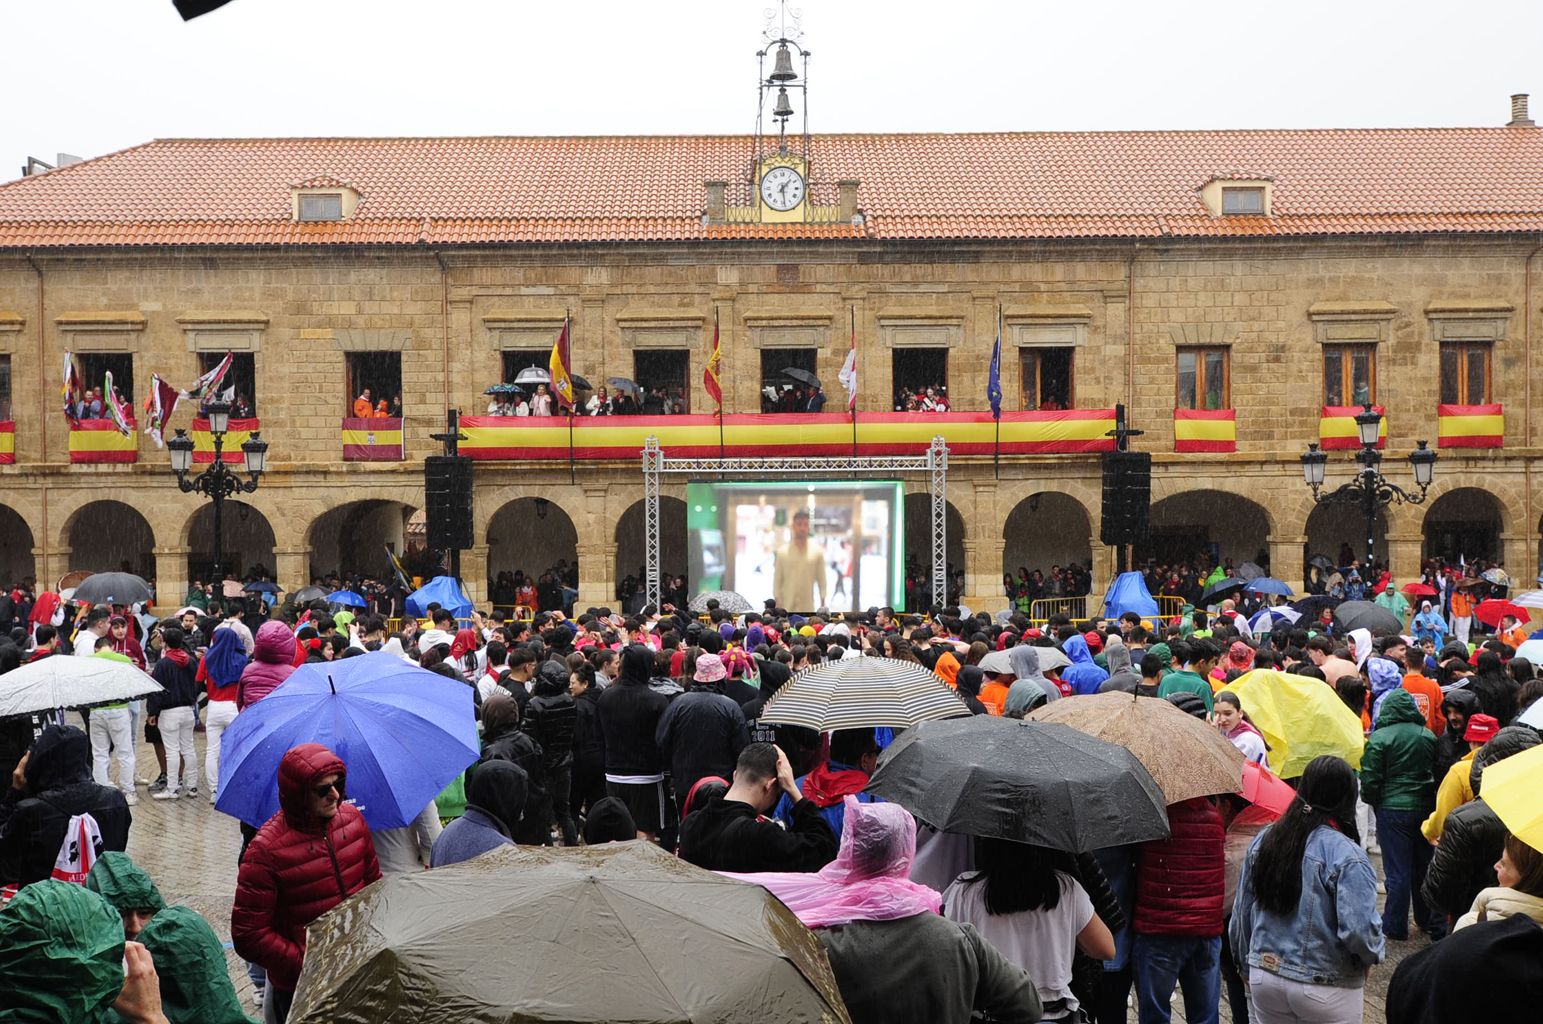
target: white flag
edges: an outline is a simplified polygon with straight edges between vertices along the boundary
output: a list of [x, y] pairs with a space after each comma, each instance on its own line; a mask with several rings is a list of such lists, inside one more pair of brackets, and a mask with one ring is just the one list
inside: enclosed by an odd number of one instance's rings
[[856, 360], [855, 335], [841, 370], [838, 375], [838, 380], [845, 388], [848, 394], [848, 412], [855, 410], [858, 386], [858, 373]]

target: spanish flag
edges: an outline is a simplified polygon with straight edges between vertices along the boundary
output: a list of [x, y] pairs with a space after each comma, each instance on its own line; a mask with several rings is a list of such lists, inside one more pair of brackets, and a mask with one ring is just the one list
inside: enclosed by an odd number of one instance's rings
[[1438, 448], [1499, 448], [1503, 446], [1504, 434], [1504, 417], [1501, 403], [1479, 405], [1456, 405], [1442, 404], [1438, 406]]
[[1212, 453], [1232, 453], [1236, 451], [1236, 421], [1234, 409], [1212, 410], [1188, 409], [1176, 409], [1174, 414], [1175, 452]]
[[71, 463], [79, 464], [100, 463], [133, 463], [137, 461], [137, 438], [131, 431], [127, 437], [121, 433], [117, 424], [111, 419], [79, 419], [69, 430], [69, 454]]
[[401, 461], [404, 457], [402, 419], [386, 417], [356, 418], [349, 417], [342, 420], [341, 434], [344, 461]]
[[569, 344], [570, 318], [565, 316], [564, 324], [553, 347], [549, 363], [551, 382], [551, 389], [557, 401], [558, 409], [570, 411], [574, 410], [574, 391], [571, 375], [571, 361]]
[[721, 412], [722, 404], [722, 397], [720, 371], [721, 357], [721, 349], [718, 316], [715, 308], [715, 318], [714, 331], [710, 353], [704, 372], [703, 380], [705, 389], [715, 402]]
[[[250, 437], [252, 433], [261, 430], [258, 418], [229, 418], [221, 454], [221, 461], [227, 464], [243, 464], [245, 457], [241, 447]], [[200, 417], [192, 421], [192, 438], [195, 444], [193, 459], [194, 464], [210, 464], [214, 461], [213, 440], [208, 419]]]
[[15, 426], [14, 421], [0, 421], [0, 465], [10, 465], [15, 463]]
[[[1321, 449], [1326, 451], [1341, 450], [1354, 450], [1360, 448], [1359, 432], [1354, 417], [1364, 410], [1361, 406], [1336, 407], [1323, 405], [1319, 428]], [[1387, 440], [1387, 422], [1385, 409], [1381, 406], [1373, 406], [1373, 410], [1382, 416], [1379, 426], [1378, 449], [1385, 448]]]

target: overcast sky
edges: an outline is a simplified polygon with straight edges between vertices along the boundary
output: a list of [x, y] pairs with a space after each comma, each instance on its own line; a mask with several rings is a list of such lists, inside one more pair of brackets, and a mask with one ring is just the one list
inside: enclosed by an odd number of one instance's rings
[[[744, 132], [753, 129], [755, 59], [768, 0], [571, 0], [555, 3], [483, 0], [242, 0], [183, 24], [169, 0], [5, 0], [0, 6], [0, 38], [7, 39], [5, 100], [0, 106], [0, 180], [16, 177], [28, 154], [52, 161], [59, 150], [90, 158], [157, 137], [221, 136], [699, 133]], [[802, 0], [805, 45], [811, 50], [811, 126], [814, 131], [1045, 130], [1500, 125], [1507, 119], [1511, 92], [1534, 92], [1534, 115], [1543, 115], [1543, 1], [1529, 0], [1300, 0], [1293, 4], [1206, 3], [1171, 0], [948, 0]]]

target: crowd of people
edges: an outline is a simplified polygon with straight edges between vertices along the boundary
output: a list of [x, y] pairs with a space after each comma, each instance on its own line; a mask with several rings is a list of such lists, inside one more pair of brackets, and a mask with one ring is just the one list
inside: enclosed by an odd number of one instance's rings
[[495, 606], [514, 608], [517, 617], [530, 618], [536, 612], [558, 610], [570, 612], [578, 592], [578, 563], [560, 559], [554, 564], [539, 574], [528, 574], [522, 569], [500, 571], [490, 584], [491, 603]]
[[[688, 401], [684, 389], [678, 386], [612, 387], [602, 385], [587, 393], [581, 392], [576, 396], [575, 415], [588, 416], [667, 415], [686, 413]], [[532, 390], [527, 391], [528, 385], [515, 390], [513, 385], [505, 385], [502, 390], [494, 389], [486, 408], [486, 415], [505, 417], [551, 416], [559, 412], [559, 407], [547, 383], [537, 383]]]
[[1091, 590], [1092, 580], [1090, 567], [1077, 563], [1070, 563], [1066, 566], [1053, 565], [1048, 575], [1036, 568], [1032, 571], [1021, 565], [1017, 574], [1005, 573], [1003, 579], [1004, 593], [1013, 609], [1026, 614], [1030, 612], [1035, 600], [1086, 596]]
[[943, 413], [952, 411], [946, 384], [935, 384], [916, 388], [902, 387], [895, 392], [894, 411], [898, 412], [925, 413]]
[[[1436, 1006], [1486, 955], [1501, 958], [1513, 975], [1484, 996], [1478, 1020], [1522, 1020], [1543, 981], [1543, 857], [1484, 805], [1481, 772], [1540, 743], [1537, 730], [1516, 721], [1543, 693], [1543, 678], [1502, 639], [1435, 647], [1406, 636], [1324, 632], [1307, 622], [1256, 634], [1230, 600], [1211, 614], [1036, 624], [1020, 611], [969, 614], [951, 606], [929, 620], [883, 608], [835, 616], [797, 616], [775, 607], [735, 617], [713, 603], [701, 619], [672, 609], [538, 611], [530, 621], [476, 613], [464, 623], [439, 606], [393, 633], [379, 614], [332, 613], [323, 602], [286, 610], [251, 631], [239, 611], [212, 615], [191, 607], [151, 628], [142, 645], [111, 609], [90, 609], [72, 637], [44, 623], [18, 629], [0, 648], [0, 673], [26, 660], [62, 656], [123, 657], [148, 670], [164, 688], [143, 707], [93, 707], [83, 729], [56, 718], [27, 724], [26, 744], [0, 751], [14, 768], [0, 811], [0, 879], [20, 888], [0, 917], [0, 1002], [51, 999], [29, 968], [37, 934], [78, 960], [80, 998], [130, 1020], [211, 1020], [208, 999], [227, 1007], [234, 996], [212, 980], [198, 1011], [175, 1008], [192, 962], [217, 979], [207, 924], [165, 905], [146, 878], [123, 859], [137, 790], [132, 751], [139, 727], [166, 752], [163, 779], [142, 779], [157, 800], [217, 796], [221, 732], [302, 665], [383, 651], [472, 689], [482, 756], [406, 828], [371, 831], [347, 797], [348, 764], [317, 744], [290, 749], [278, 769], [281, 810], [245, 839], [230, 922], [236, 953], [248, 962], [266, 1020], [285, 1020], [305, 957], [306, 925], [385, 874], [441, 869], [505, 845], [569, 846], [644, 838], [701, 867], [764, 883], [815, 928], [854, 1023], [902, 1020], [1125, 1021], [1131, 993], [1142, 1023], [1167, 1021], [1176, 986], [1189, 1021], [1216, 1021], [1224, 997], [1235, 1021], [1361, 1021], [1367, 972], [1417, 929], [1438, 942], [1408, 957], [1393, 979], [1389, 1007]], [[768, 700], [805, 669], [875, 655], [935, 672], [974, 714], [1021, 718], [1050, 703], [1110, 691], [1163, 699], [1213, 725], [1250, 761], [1266, 763], [1269, 745], [1230, 686], [1255, 669], [1277, 670], [1325, 686], [1361, 720], [1366, 738], [1358, 772], [1337, 756], [1315, 758], [1291, 782], [1296, 797], [1277, 821], [1235, 793], [1184, 800], [1167, 807], [1169, 837], [1082, 854], [939, 834], [864, 790], [895, 730], [857, 727], [828, 734], [760, 720]], [[77, 816], [91, 815], [102, 851], [84, 888], [51, 878]], [[151, 942], [174, 925], [186, 942]], [[107, 961], [129, 967], [109, 980], [98, 969]], [[1454, 1020], [1419, 1010], [1392, 1019]], [[194, 745], [197, 722], [204, 722], [202, 765]], [[95, 1020], [81, 1012], [37, 1019]]]

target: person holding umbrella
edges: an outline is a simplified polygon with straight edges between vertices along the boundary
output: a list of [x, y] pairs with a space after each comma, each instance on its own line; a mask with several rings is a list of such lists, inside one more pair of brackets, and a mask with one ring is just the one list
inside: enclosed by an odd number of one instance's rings
[[1295, 798], [1283, 816], [1257, 837], [1244, 858], [1229, 933], [1234, 961], [1248, 972], [1250, 1019], [1265, 1024], [1349, 1024], [1363, 1019], [1363, 990], [1368, 971], [1384, 958], [1385, 943], [1377, 908], [1376, 875], [1359, 841], [1356, 825], [1357, 780], [1349, 764], [1338, 758], [1320, 755], [1306, 766]]
[[259, 830], [242, 858], [232, 910], [231, 933], [237, 955], [266, 968], [265, 1020], [278, 1024], [286, 1021], [305, 953], [306, 926], [349, 896], [382, 877], [370, 832], [359, 809], [345, 802], [346, 768], [342, 760], [321, 744], [303, 744], [286, 752], [277, 773], [281, 807]]

